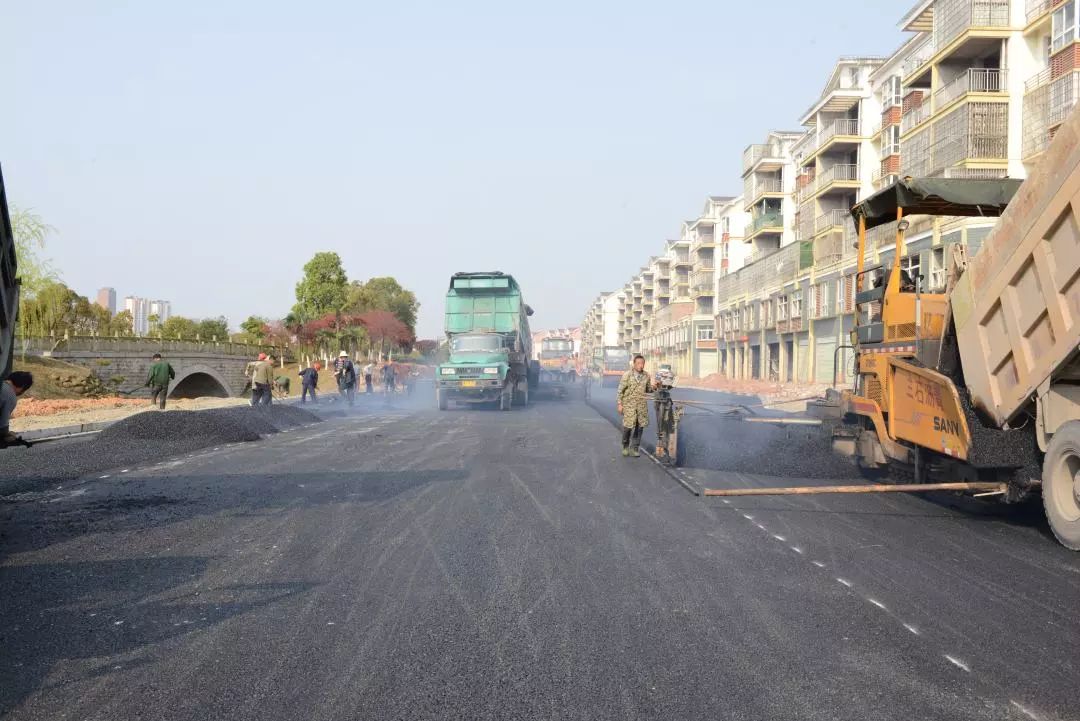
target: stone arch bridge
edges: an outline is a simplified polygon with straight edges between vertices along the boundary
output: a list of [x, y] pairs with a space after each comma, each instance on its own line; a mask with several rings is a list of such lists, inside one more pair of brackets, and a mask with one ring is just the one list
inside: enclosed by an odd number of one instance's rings
[[51, 358], [86, 368], [94, 372], [104, 384], [122, 394], [137, 392], [143, 388], [153, 353], [160, 353], [173, 366], [176, 376], [170, 387], [170, 398], [185, 398], [205, 396], [234, 397], [243, 394], [247, 381], [244, 372], [247, 363], [255, 359], [260, 352], [272, 352], [285, 357], [286, 363], [291, 360], [289, 351], [270, 347], [228, 342], [175, 340], [146, 338], [66, 337], [62, 338], [17, 338], [15, 345], [16, 358], [21, 355]]

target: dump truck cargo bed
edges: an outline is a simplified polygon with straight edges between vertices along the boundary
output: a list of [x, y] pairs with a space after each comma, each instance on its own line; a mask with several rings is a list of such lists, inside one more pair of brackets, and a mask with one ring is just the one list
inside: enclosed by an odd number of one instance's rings
[[1000, 427], [1008, 424], [1029, 407], [1040, 386], [1058, 377], [1075, 358], [1080, 340], [1080, 157], [1080, 113], [1073, 113], [1057, 133], [1039, 165], [1020, 188], [997, 225], [958, 282], [950, 299], [966, 384], [973, 403]]

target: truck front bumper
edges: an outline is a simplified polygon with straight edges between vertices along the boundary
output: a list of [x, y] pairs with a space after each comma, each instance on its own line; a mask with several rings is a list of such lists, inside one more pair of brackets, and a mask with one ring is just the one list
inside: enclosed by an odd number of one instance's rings
[[443, 379], [439, 378], [436, 383], [438, 390], [449, 398], [461, 402], [484, 402], [498, 400], [505, 384], [502, 379]]

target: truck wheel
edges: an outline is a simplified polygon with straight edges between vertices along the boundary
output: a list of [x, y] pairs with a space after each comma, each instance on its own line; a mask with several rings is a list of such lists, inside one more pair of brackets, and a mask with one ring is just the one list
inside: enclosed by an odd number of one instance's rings
[[436, 389], [436, 394], [437, 402], [439, 410], [448, 410], [448, 399], [445, 393], [438, 389]]
[[1070, 421], [1059, 428], [1054, 434], [1045, 454], [1042, 478], [1042, 493], [1044, 509], [1053, 533], [1062, 544], [1072, 550], [1080, 550], [1080, 421]]
[[499, 409], [502, 411], [511, 411], [513, 394], [512, 390], [505, 390], [500, 394], [499, 405]]

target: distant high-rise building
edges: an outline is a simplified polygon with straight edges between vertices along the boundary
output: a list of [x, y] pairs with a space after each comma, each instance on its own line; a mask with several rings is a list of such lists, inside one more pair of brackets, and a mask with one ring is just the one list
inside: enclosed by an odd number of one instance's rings
[[138, 335], [146, 335], [149, 331], [149, 315], [151, 315], [151, 302], [147, 299], [133, 296], [129, 296], [124, 298], [124, 308], [131, 313], [133, 321], [133, 331]]
[[150, 302], [150, 314], [158, 316], [158, 323], [164, 323], [171, 315], [171, 302], [164, 300], [155, 300]]
[[116, 292], [114, 288], [108, 287], [102, 287], [97, 293], [96, 304], [105, 309], [109, 312], [110, 316], [116, 314]]

